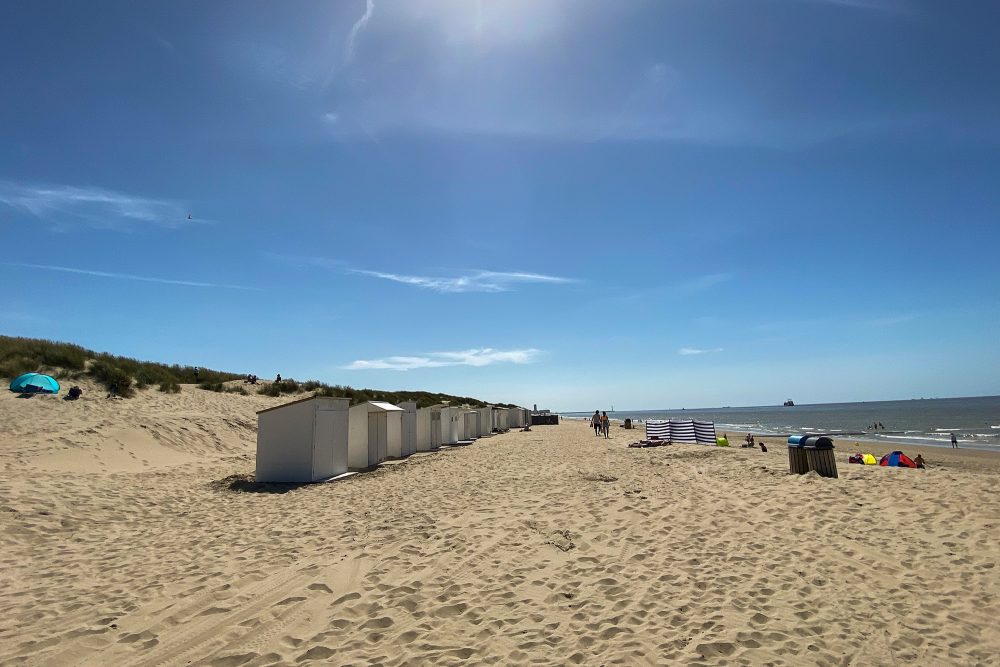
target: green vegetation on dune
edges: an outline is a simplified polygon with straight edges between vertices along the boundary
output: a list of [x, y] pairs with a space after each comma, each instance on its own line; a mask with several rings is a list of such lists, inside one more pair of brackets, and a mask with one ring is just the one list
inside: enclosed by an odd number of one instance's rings
[[[57, 379], [75, 379], [88, 376], [109, 390], [113, 388], [120, 397], [132, 397], [136, 389], [143, 389], [151, 385], [158, 385], [160, 391], [167, 393], [178, 393], [182, 383], [196, 383], [194, 366], [170, 365], [95, 352], [74, 344], [29, 338], [0, 336], [0, 377], [13, 378], [28, 372], [56, 371]], [[242, 378], [241, 375], [202, 368], [198, 368], [197, 382], [219, 384], [226, 381]]]
[[[68, 380], [90, 377], [110, 391], [113, 387], [121, 397], [133, 397], [136, 390], [155, 385], [163, 393], [179, 393], [181, 384], [195, 384], [202, 390], [249, 395], [244, 385], [226, 386], [226, 382], [243, 379], [245, 375], [213, 370], [199, 367], [196, 379], [194, 366], [170, 365], [95, 352], [74, 344], [27, 338], [0, 336], [0, 377], [13, 378], [28, 372], [53, 372], [58, 379]], [[420, 408], [441, 403], [479, 407], [487, 404], [475, 398], [420, 391], [388, 391], [327, 384], [312, 380], [301, 382], [289, 378], [278, 382], [261, 382], [256, 393], [274, 397], [312, 393], [312, 395], [348, 398], [352, 405], [367, 401], [385, 401], [395, 404], [414, 400]]]
[[449, 403], [453, 405], [463, 405], [467, 404], [473, 407], [481, 407], [488, 404], [480, 400], [469, 397], [461, 397], [445, 394], [420, 391], [385, 391], [366, 388], [360, 389], [339, 385], [333, 386], [324, 385], [315, 392], [316, 395], [349, 398], [352, 405], [367, 401], [383, 401], [398, 405], [401, 402], [414, 401], [419, 408], [444, 403]]

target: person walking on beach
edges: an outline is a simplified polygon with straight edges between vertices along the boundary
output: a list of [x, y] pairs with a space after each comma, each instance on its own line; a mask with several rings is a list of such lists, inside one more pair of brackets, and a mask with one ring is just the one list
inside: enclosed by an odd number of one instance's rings
[[595, 409], [595, 412], [591, 420], [592, 426], [595, 431], [595, 436], [600, 436], [601, 426], [601, 419], [599, 411]]
[[958, 448], [958, 443], [956, 435], [953, 433], [950, 434], [951, 444], [952, 448]]
[[609, 438], [609, 433], [610, 421], [605, 411], [601, 416], [601, 430], [606, 440]]

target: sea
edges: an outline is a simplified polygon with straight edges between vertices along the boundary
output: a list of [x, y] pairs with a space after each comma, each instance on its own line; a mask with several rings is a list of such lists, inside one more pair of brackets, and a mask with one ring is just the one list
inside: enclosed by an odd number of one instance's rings
[[[852, 437], [889, 443], [950, 446], [950, 433], [956, 434], [960, 447], [1000, 451], [1000, 396], [795, 405], [789, 407], [775, 406], [616, 411], [608, 411], [609, 418], [618, 419], [694, 419], [714, 422], [719, 436], [727, 432], [731, 438], [750, 432], [774, 437], [813, 433], [829, 434], [837, 438], [848, 439]], [[564, 412], [563, 417], [588, 419], [593, 412]], [[875, 424], [882, 424], [877, 430], [870, 427]]]

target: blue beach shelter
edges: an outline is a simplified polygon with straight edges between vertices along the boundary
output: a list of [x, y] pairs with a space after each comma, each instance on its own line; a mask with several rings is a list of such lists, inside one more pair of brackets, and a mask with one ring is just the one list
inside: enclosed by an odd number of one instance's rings
[[22, 393], [42, 393], [53, 394], [58, 393], [60, 386], [58, 382], [51, 376], [37, 373], [26, 373], [16, 378], [10, 383], [9, 388], [12, 391]]

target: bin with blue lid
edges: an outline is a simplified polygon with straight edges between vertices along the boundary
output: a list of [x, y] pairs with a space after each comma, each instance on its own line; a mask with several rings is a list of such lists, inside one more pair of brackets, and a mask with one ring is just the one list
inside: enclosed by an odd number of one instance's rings
[[814, 434], [805, 434], [788, 437], [789, 464], [790, 474], [804, 474], [814, 470], [822, 477], [837, 478], [838, 474], [833, 452], [834, 448], [833, 440], [829, 436]]

